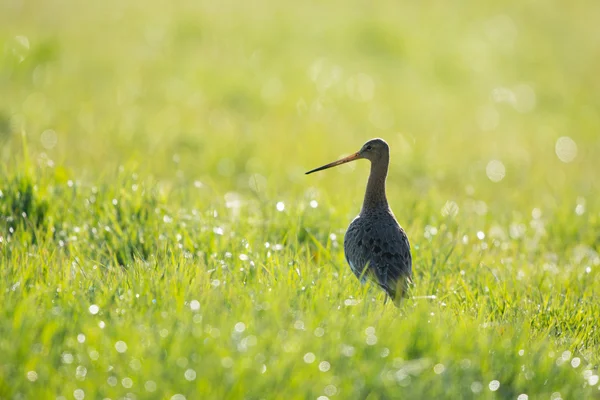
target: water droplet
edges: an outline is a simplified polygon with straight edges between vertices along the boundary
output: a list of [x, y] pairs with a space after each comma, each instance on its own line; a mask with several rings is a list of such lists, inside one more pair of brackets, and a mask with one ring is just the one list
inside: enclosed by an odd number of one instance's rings
[[323, 362], [319, 363], [319, 370], [323, 372], [326, 372], [330, 370], [330, 363], [326, 361], [321, 361]]
[[500, 182], [505, 176], [506, 172], [504, 164], [498, 160], [490, 160], [486, 167], [486, 174], [492, 182]]
[[81, 389], [77, 389], [73, 392], [73, 396], [74, 396], [76, 400], [82, 400], [85, 398], [85, 394], [83, 390]]
[[127, 377], [125, 378], [123, 378], [121, 382], [123, 387], [127, 388], [131, 388], [133, 386], [133, 382], [131, 378]]
[[38, 379], [38, 375], [36, 371], [28, 371], [26, 375], [28, 380], [32, 382], [34, 382]]
[[245, 324], [243, 322], [240, 322], [236, 323], [234, 328], [236, 332], [240, 333], [244, 332], [244, 331], [246, 328]]
[[303, 358], [304, 362], [309, 364], [314, 362], [316, 358], [314, 354], [311, 352], [307, 353], [306, 353]]
[[482, 383], [476, 381], [471, 384], [471, 391], [474, 393], [479, 393], [482, 391], [483, 387]]
[[459, 208], [456, 202], [452, 201], [447, 201], [443, 207], [442, 208], [441, 212], [442, 216], [446, 217], [447, 216], [454, 217], [458, 214], [459, 210]]
[[489, 384], [489, 389], [490, 391], [494, 391], [498, 390], [500, 386], [500, 382], [497, 380], [492, 380]]
[[327, 385], [324, 390], [325, 394], [329, 396], [335, 396], [333, 395], [337, 394], [337, 387], [333, 385], [329, 384], [331, 385]]
[[310, 203], [310, 207], [313, 208], [317, 208], [318, 206], [318, 202], [315, 200], [311, 200]]
[[99, 311], [99, 306], [98, 306], [94, 304], [89, 307], [89, 311], [92, 315], [96, 315]]
[[115, 344], [115, 346], [116, 350], [120, 353], [125, 353], [127, 350], [127, 344], [123, 341], [117, 341]]
[[61, 358], [62, 362], [65, 364], [70, 364], [73, 362], [74, 358], [72, 354], [68, 353], [64, 352], [66, 353], [62, 353]]
[[156, 383], [154, 381], [150, 380], [146, 382], [144, 386], [147, 392], [152, 392], [156, 391], [157, 387]]
[[198, 311], [200, 308], [200, 304], [198, 300], [192, 300], [190, 303], [190, 309], [193, 311]]
[[579, 366], [581, 362], [581, 359], [577, 357], [576, 357], [571, 360], [571, 366], [574, 368], [580, 367]]
[[445, 370], [445, 366], [443, 364], [439, 363], [435, 365], [433, 369], [435, 374], [442, 374]]
[[281, 202], [277, 202], [276, 206], [277, 210], [281, 212], [284, 211], [285, 207], [285, 206], [284, 202], [280, 201]]
[[564, 136], [557, 139], [555, 146], [555, 150], [556, 154], [560, 161], [566, 163], [570, 163], [576, 158], [578, 150], [577, 145], [574, 140], [566, 136]]
[[191, 381], [195, 380], [197, 375], [195, 370], [191, 369], [187, 369], [184, 374], [185, 379], [189, 381]]

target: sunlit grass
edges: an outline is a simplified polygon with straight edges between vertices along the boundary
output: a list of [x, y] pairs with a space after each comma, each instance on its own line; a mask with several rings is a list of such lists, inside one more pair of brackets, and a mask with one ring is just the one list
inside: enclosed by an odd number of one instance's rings
[[[598, 171], [600, 95], [596, 21], [600, 11], [596, 2], [551, 5], [516, 2], [500, 7], [478, 2], [432, 5], [380, 3], [175, 2], [25, 3], [9, 0], [0, 4], [0, 284], [0, 398], [233, 398], [513, 398], [586, 398], [598, 396], [600, 228]], [[360, 208], [368, 167], [364, 161], [306, 177], [303, 172], [354, 151], [367, 139], [380, 136], [390, 143], [392, 155], [388, 184], [389, 202], [413, 244], [415, 286], [410, 299], [396, 309], [376, 287], [360, 286], [345, 262], [342, 246], [345, 229]]]

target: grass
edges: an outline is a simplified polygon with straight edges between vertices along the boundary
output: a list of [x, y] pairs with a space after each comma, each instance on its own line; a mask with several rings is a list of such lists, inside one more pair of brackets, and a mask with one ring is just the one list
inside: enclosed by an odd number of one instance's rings
[[[240, 2], [21, 2], [5, 0], [0, 5], [0, 329], [0, 399], [291, 398], [471, 398], [544, 399], [598, 398], [600, 255], [599, 150], [598, 3], [590, 1], [555, 4], [510, 1], [499, 5], [476, 2], [413, 4], [329, 1], [324, 3]], [[412, 242], [416, 285], [409, 300], [396, 309], [376, 287], [360, 286], [343, 259], [343, 233], [360, 208], [368, 167], [364, 161], [307, 177], [302, 172], [352, 152], [370, 137], [385, 137], [393, 150], [387, 189], [390, 203]]]

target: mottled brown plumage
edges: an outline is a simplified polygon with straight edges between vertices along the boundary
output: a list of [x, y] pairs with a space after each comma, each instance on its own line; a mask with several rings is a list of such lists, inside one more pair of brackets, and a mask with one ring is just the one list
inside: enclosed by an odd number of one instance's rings
[[410, 246], [406, 233], [398, 223], [387, 202], [385, 187], [389, 163], [389, 147], [383, 139], [372, 139], [363, 145], [359, 151], [345, 158], [310, 171], [305, 174], [308, 174], [359, 159], [368, 159], [372, 163], [362, 208], [358, 216], [351, 222], [344, 239], [344, 249], [346, 258], [354, 274], [363, 282], [370, 278], [383, 288], [396, 304], [405, 296], [409, 283], [412, 283], [412, 260]]

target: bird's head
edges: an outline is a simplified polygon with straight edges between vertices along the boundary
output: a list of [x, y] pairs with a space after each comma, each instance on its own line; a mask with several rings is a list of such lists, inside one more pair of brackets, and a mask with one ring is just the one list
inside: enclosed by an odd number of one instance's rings
[[339, 160], [333, 162], [322, 166], [305, 173], [309, 174], [333, 167], [349, 162], [360, 159], [367, 159], [374, 163], [384, 159], [389, 159], [389, 145], [382, 139], [376, 138], [368, 141], [363, 145], [359, 151]]
[[373, 162], [379, 161], [380, 159], [389, 157], [389, 146], [383, 139], [377, 138], [368, 141], [364, 144], [357, 154], [359, 154], [358, 158], [362, 158], [367, 159]]

